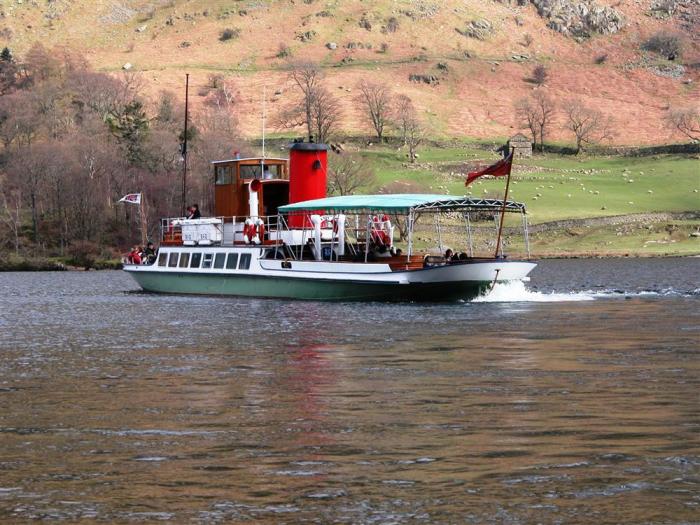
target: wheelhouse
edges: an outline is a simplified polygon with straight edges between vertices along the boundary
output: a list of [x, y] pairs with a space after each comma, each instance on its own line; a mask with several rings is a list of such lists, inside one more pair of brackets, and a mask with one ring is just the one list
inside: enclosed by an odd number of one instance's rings
[[248, 215], [250, 209], [249, 192], [247, 188], [254, 179], [260, 181], [261, 189], [258, 196], [258, 204], [257, 214], [261, 216], [276, 215], [279, 207], [289, 203], [289, 172], [287, 159], [277, 158], [237, 158], [212, 162], [214, 181], [214, 215], [220, 217]]

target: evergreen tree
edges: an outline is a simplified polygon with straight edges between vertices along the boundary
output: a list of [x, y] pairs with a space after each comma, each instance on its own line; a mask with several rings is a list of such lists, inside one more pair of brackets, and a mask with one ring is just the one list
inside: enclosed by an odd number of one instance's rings
[[149, 129], [149, 120], [140, 101], [134, 100], [124, 106], [121, 111], [108, 114], [105, 119], [111, 132], [118, 140], [126, 150], [127, 157], [130, 162], [138, 164], [144, 161], [144, 145]]
[[0, 53], [0, 60], [3, 62], [10, 63], [14, 62], [14, 58], [11, 51], [8, 47], [4, 47]]

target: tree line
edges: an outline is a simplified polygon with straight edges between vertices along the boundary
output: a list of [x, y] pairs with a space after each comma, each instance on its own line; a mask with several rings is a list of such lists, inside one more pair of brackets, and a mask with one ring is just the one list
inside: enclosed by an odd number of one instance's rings
[[[151, 100], [146, 97], [143, 78], [133, 73], [109, 74], [93, 70], [82, 56], [66, 50], [50, 50], [36, 43], [20, 62], [7, 48], [0, 53], [0, 214], [2, 220], [2, 243], [6, 248], [29, 255], [69, 255], [71, 247], [96, 251], [103, 247], [123, 247], [138, 238], [138, 209], [116, 202], [126, 193], [143, 192], [149, 216], [149, 237], [157, 236], [158, 217], [182, 215], [181, 190], [184, 107], [180, 97], [164, 90]], [[188, 179], [188, 199], [207, 208], [212, 200], [208, 164], [211, 159], [226, 157], [246, 146], [239, 136], [229, 85], [215, 78], [203, 110], [197, 112], [188, 131], [188, 156], [191, 175]]]

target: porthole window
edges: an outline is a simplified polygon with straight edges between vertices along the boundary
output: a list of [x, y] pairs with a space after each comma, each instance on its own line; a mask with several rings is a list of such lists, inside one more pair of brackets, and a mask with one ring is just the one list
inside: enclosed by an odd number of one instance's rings
[[168, 253], [166, 252], [162, 252], [159, 254], [158, 261], [158, 266], [166, 266], [167, 259], [168, 257]]
[[202, 268], [207, 269], [211, 268], [212, 264], [213, 254], [209, 253], [205, 253], [202, 262]]
[[182, 253], [180, 257], [179, 266], [181, 268], [187, 268], [189, 264], [190, 254], [188, 253]]
[[240, 263], [238, 268], [242, 270], [246, 270], [249, 269], [251, 260], [251, 255], [246, 253], [247, 254], [241, 254], [240, 259]]
[[224, 266], [226, 255], [225, 253], [218, 253], [215, 255], [214, 264], [214, 268], [217, 269], [222, 269]]
[[170, 255], [168, 263], [169, 268], [170, 267], [177, 267], [178, 262], [179, 258], [179, 253], [177, 252], [171, 252]]
[[200, 252], [195, 252], [197, 253], [193, 253], [191, 259], [190, 268], [199, 268], [200, 266], [201, 259], [202, 255]]

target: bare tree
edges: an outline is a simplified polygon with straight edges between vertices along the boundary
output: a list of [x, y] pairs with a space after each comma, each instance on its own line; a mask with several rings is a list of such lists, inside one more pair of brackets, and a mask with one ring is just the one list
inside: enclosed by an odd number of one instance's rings
[[576, 155], [586, 146], [610, 137], [610, 121], [604, 117], [602, 113], [594, 109], [587, 107], [577, 100], [571, 100], [565, 104], [564, 109], [567, 119], [567, 128], [574, 133], [576, 141]]
[[416, 148], [423, 142], [425, 135], [425, 131], [419, 119], [412, 101], [407, 95], [399, 95], [396, 99], [394, 106], [393, 117], [393, 121], [395, 126], [399, 132], [404, 145], [408, 147], [409, 151], [409, 159], [412, 164], [417, 159]]
[[62, 75], [62, 64], [52, 51], [48, 49], [40, 42], [35, 42], [25, 55], [24, 68], [28, 76], [32, 78], [34, 82], [42, 81]]
[[301, 93], [301, 101], [294, 101], [279, 113], [277, 121], [280, 127], [292, 128], [300, 126], [306, 126], [308, 141], [327, 142], [336, 130], [342, 116], [340, 103], [336, 97], [322, 85], [322, 72], [318, 66], [312, 63], [305, 62], [293, 64], [290, 68], [289, 77]]
[[33, 95], [28, 91], [20, 91], [0, 97], [0, 139], [5, 147], [7, 148], [14, 144], [19, 146], [30, 145], [37, 134], [41, 126], [41, 121], [36, 109]]
[[68, 81], [70, 88], [74, 91], [75, 103], [80, 110], [90, 110], [102, 116], [110, 112], [116, 107], [125, 105], [128, 101], [124, 99], [123, 87], [118, 79], [104, 74], [91, 71], [83, 71], [75, 74]]
[[65, 153], [65, 164], [68, 168], [69, 177], [67, 182], [70, 193], [71, 204], [68, 213], [72, 239], [77, 239], [85, 241], [99, 237], [103, 229], [105, 204], [110, 197], [109, 187], [107, 181], [111, 159], [100, 138], [96, 137], [83, 137], [81, 141]]
[[192, 197], [197, 196], [204, 209], [212, 209], [214, 200], [213, 188], [211, 182], [210, 161], [218, 159], [234, 158], [235, 152], [243, 153], [245, 145], [242, 139], [234, 113], [215, 107], [211, 107], [199, 112], [193, 119], [193, 123], [200, 132], [192, 144], [191, 153], [189, 157], [191, 161], [190, 168], [192, 183]]
[[532, 134], [535, 146], [539, 136], [539, 143], [540, 151], [544, 152], [544, 144], [546, 133], [554, 115], [555, 111], [555, 105], [552, 99], [543, 91], [538, 89], [528, 98], [519, 100], [515, 105], [516, 113], [522, 124], [528, 127]]
[[540, 151], [544, 152], [544, 144], [547, 131], [555, 112], [555, 103], [544, 91], [538, 90], [533, 95], [534, 105], [537, 111], [537, 124], [539, 129], [540, 141]]
[[669, 127], [680, 132], [688, 137], [692, 140], [700, 140], [700, 113], [697, 108], [691, 107], [671, 109], [666, 116], [666, 122]]
[[425, 131], [417, 117], [418, 116], [414, 114], [412, 118], [406, 120], [405, 128], [406, 132], [406, 144], [409, 150], [409, 158], [411, 163], [414, 163], [417, 157], [417, 148], [423, 141], [425, 137]]
[[315, 90], [312, 106], [312, 129], [318, 142], [323, 143], [328, 142], [333, 134], [337, 130], [341, 116], [341, 106], [337, 98], [333, 95], [324, 87], [320, 87]]
[[328, 187], [331, 193], [342, 195], [347, 195], [352, 194], [359, 188], [368, 186], [375, 182], [376, 178], [373, 170], [371, 166], [365, 159], [358, 155], [348, 154], [334, 155], [329, 159]]
[[21, 189], [24, 196], [28, 198], [31, 211], [32, 231], [32, 240], [37, 243], [39, 236], [39, 218], [38, 214], [39, 202], [42, 192], [42, 188], [45, 182], [45, 174], [50, 167], [54, 160], [54, 152], [51, 144], [39, 144], [30, 146], [24, 146], [15, 150], [9, 160], [7, 167], [8, 173]]
[[290, 79], [302, 93], [302, 98], [304, 122], [307, 128], [307, 134], [309, 142], [313, 139], [312, 116], [313, 108], [317, 90], [320, 88], [323, 75], [322, 71], [316, 64], [309, 62], [299, 62], [291, 65], [289, 76]]
[[234, 81], [230, 79], [221, 79], [216, 82], [216, 87], [210, 92], [205, 101], [208, 105], [228, 110], [232, 110], [236, 100], [240, 98], [240, 93]]
[[382, 143], [384, 130], [389, 120], [392, 98], [391, 90], [384, 84], [373, 82], [368, 82], [363, 80], [358, 87], [360, 91], [358, 99], [365, 109], [365, 116], [374, 129], [378, 140]]
[[0, 192], [0, 219], [7, 227], [10, 231], [14, 248], [15, 254], [19, 254], [19, 235], [21, 228], [22, 211], [21, 194], [18, 189], [11, 189], [4, 186]]
[[534, 145], [537, 147], [539, 126], [538, 127], [537, 112], [535, 106], [529, 98], [525, 98], [518, 100], [515, 104], [515, 112], [521, 126], [525, 126], [530, 130], [533, 140]]
[[139, 100], [144, 88], [144, 81], [142, 76], [131, 72], [124, 72], [120, 78], [101, 73], [85, 70], [79, 70], [70, 75], [67, 81], [70, 87], [75, 93], [75, 103], [79, 108], [91, 110], [103, 117], [108, 114], [121, 115], [128, 106]]
[[29, 92], [30, 96], [31, 104], [35, 109], [37, 117], [51, 139], [56, 139], [70, 131], [74, 124], [74, 110], [72, 106], [73, 101], [70, 92], [66, 89], [64, 84], [53, 79], [39, 83]]

